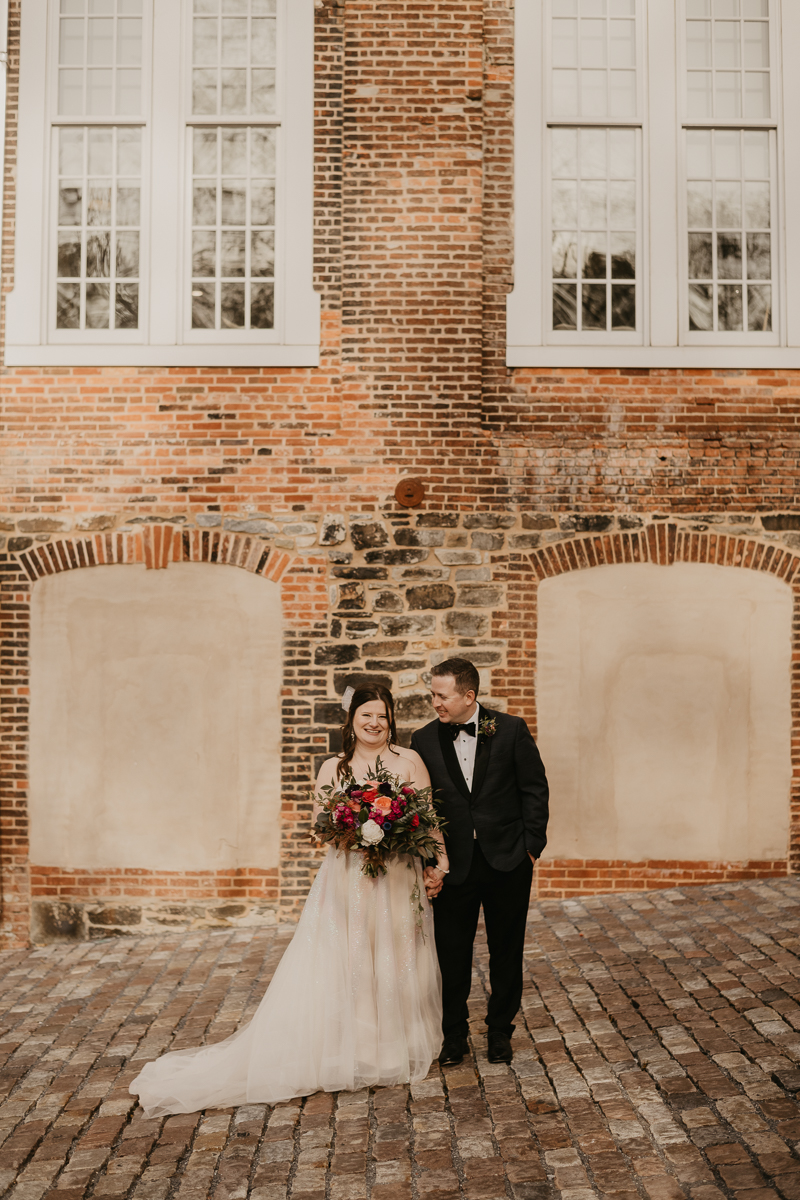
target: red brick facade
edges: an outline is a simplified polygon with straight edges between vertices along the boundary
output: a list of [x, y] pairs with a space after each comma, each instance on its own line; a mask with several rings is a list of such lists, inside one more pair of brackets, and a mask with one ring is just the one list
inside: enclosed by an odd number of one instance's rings
[[[26, 939], [32, 898], [86, 906], [155, 899], [218, 904], [245, 899], [293, 911], [306, 891], [316, 861], [306, 842], [307, 788], [317, 759], [336, 745], [337, 699], [348, 672], [382, 674], [395, 684], [405, 669], [424, 674], [434, 652], [461, 647], [491, 674], [490, 693], [535, 725], [536, 581], [550, 574], [614, 561], [704, 561], [767, 570], [796, 585], [800, 520], [792, 516], [798, 478], [800, 372], [506, 369], [505, 298], [512, 284], [513, 8], [504, 0], [376, 6], [359, 0], [321, 3], [316, 12], [316, 285], [323, 303], [322, 357], [319, 369], [6, 369], [2, 377], [2, 609], [2, 792], [0, 803], [4, 938]], [[37, 577], [105, 562], [143, 562], [156, 569], [177, 561], [203, 561], [262, 574], [281, 583], [287, 632], [284, 665], [283, 845], [280, 871], [244, 875], [65, 871], [27, 861], [28, 601]], [[793, 809], [792, 851], [772, 863], [548, 862], [538, 870], [541, 896], [764, 876], [798, 868], [798, 818]], [[3, 251], [4, 291], [12, 286], [18, 4], [12, 4]], [[399, 697], [405, 734], [427, 717], [422, 681]], [[399, 507], [393, 491], [403, 477], [422, 481], [426, 498], [417, 510]], [[800, 698], [795, 681], [794, 770], [800, 769]], [[326, 525], [326, 513], [340, 516], [341, 535]], [[212, 921], [205, 910], [179, 920]]]

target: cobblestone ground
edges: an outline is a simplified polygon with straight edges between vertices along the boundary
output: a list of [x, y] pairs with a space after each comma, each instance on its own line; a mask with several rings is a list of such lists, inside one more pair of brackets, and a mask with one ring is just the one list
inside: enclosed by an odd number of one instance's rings
[[310, 1097], [306, 1101], [146, 1121], [126, 1089], [142, 1062], [165, 1050], [222, 1038], [253, 1011], [291, 936], [291, 930], [172, 933], [2, 954], [0, 989], [0, 1195], [18, 1200], [114, 1196], [150, 1200], [329, 1198], [333, 1200], [451, 1200], [548, 1200], [720, 1198], [800, 1200], [800, 1113], [792, 1090], [800, 1087], [800, 938], [800, 881], [781, 881], [541, 903], [531, 911], [524, 1013], [515, 1035], [512, 1067], [488, 1065], [481, 1027], [486, 954], [479, 944], [473, 992], [474, 1058], [414, 1086]]

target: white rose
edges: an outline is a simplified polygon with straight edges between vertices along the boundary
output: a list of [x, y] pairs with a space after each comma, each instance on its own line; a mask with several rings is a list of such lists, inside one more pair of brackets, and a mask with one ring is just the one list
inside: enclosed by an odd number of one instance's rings
[[378, 823], [371, 819], [368, 819], [361, 828], [361, 838], [364, 843], [368, 845], [375, 845], [384, 839], [384, 832]]

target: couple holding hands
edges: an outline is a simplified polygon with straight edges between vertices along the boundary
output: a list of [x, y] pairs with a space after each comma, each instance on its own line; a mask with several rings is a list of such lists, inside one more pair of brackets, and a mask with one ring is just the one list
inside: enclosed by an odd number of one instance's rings
[[376, 879], [362, 873], [362, 854], [329, 849], [309, 894], [299, 924], [252, 1021], [221, 1043], [167, 1054], [146, 1066], [131, 1085], [148, 1117], [249, 1103], [274, 1103], [320, 1090], [335, 1091], [419, 1081], [437, 1057], [441, 1066], [457, 1065], [468, 1052], [468, 1001], [471, 985], [473, 945], [482, 905], [487, 933], [491, 993], [486, 1017], [488, 1061], [511, 1062], [511, 1037], [523, 987], [523, 950], [533, 865], [545, 847], [549, 789], [538, 749], [523, 719], [483, 708], [478, 702], [479, 675], [471, 662], [455, 657], [433, 667], [430, 692], [437, 718], [413, 734], [410, 750], [396, 745], [393, 695], [381, 685], [365, 685], [352, 692], [344, 727], [342, 753], [322, 764], [315, 791], [348, 779], [364, 784], [373, 778], [378, 763], [399, 780], [421, 789], [431, 786], [445, 824], [436, 859], [423, 868], [419, 859], [396, 855]]

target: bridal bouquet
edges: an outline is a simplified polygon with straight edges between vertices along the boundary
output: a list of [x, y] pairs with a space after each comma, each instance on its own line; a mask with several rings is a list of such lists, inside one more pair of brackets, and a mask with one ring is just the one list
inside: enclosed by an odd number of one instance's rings
[[417, 788], [388, 773], [378, 757], [374, 778], [363, 784], [357, 783], [352, 776], [323, 787], [317, 799], [323, 810], [317, 817], [312, 837], [341, 849], [358, 851], [363, 857], [362, 873], [373, 878], [385, 873], [387, 860], [393, 855], [407, 855], [424, 859], [435, 858], [440, 850], [433, 834], [444, 825], [433, 805], [431, 787]]

